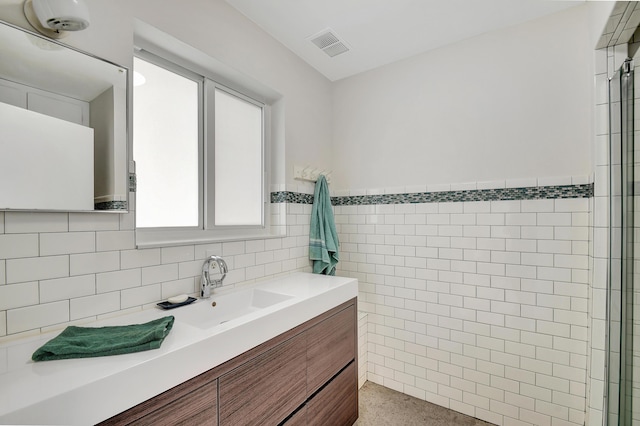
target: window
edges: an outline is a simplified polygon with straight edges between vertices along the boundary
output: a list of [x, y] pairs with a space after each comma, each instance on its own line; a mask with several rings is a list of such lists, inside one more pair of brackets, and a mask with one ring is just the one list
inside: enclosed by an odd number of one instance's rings
[[156, 227], [198, 227], [200, 223], [199, 191], [200, 185], [199, 161], [200, 133], [200, 95], [202, 82], [193, 79], [138, 58], [134, 58], [134, 72], [138, 80], [134, 88], [133, 108], [134, 112], [133, 139], [134, 159], [136, 163], [137, 183], [136, 206], [136, 226], [141, 228]]
[[215, 174], [214, 205], [214, 219], [216, 225], [262, 225], [262, 192], [261, 184], [263, 128], [262, 119], [262, 107], [218, 88], [215, 88], [215, 138], [214, 170]]
[[137, 237], [151, 236], [149, 243], [194, 240], [210, 240], [264, 230], [266, 226], [265, 203], [266, 198], [265, 165], [265, 116], [268, 111], [264, 104], [181, 66], [142, 51], [134, 60], [133, 121], [133, 157], [136, 164], [137, 185], [136, 198], [136, 221]]

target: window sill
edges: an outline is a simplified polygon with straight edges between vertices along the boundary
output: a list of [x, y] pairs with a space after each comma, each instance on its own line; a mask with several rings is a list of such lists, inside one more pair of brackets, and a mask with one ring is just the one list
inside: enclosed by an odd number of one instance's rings
[[136, 229], [135, 234], [137, 248], [152, 248], [174, 246], [202, 244], [264, 239], [269, 239], [282, 238], [286, 237], [286, 232], [277, 233], [279, 227], [270, 227], [273, 229], [238, 231], [233, 231], [222, 234], [218, 232], [206, 230], [156, 230]]

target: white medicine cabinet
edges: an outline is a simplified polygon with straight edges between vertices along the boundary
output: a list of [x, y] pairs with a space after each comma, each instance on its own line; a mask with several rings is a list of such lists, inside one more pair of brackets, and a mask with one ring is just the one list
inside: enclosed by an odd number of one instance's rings
[[0, 21], [0, 133], [0, 210], [87, 211], [111, 211], [124, 212], [128, 211], [127, 128], [127, 92], [128, 84], [127, 69], [10, 24]]

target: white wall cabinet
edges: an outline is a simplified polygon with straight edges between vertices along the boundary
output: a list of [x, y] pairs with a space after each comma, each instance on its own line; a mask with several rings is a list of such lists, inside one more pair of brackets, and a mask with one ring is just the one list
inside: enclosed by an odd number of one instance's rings
[[93, 129], [4, 103], [0, 103], [0, 209], [41, 210], [93, 210], [94, 204], [94, 140]]

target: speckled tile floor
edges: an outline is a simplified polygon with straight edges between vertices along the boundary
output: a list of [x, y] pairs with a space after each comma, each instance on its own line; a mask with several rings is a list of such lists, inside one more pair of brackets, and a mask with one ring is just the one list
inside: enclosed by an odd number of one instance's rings
[[359, 418], [353, 426], [403, 426], [418, 425], [441, 426], [490, 426], [491, 424], [480, 420], [398, 392], [371, 382], [366, 382], [359, 391]]

